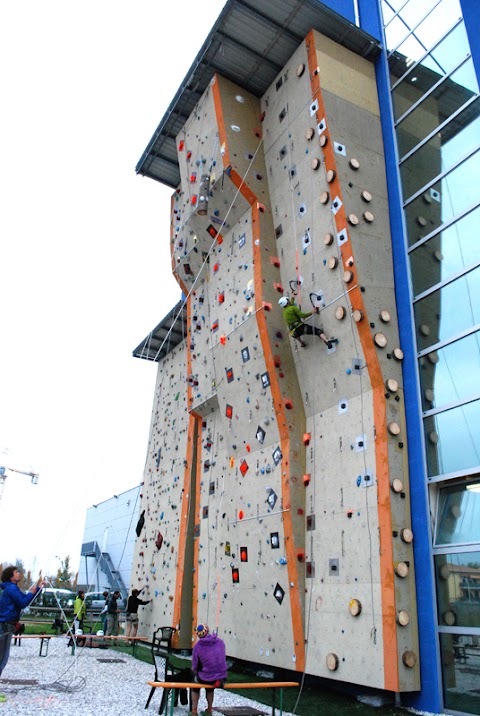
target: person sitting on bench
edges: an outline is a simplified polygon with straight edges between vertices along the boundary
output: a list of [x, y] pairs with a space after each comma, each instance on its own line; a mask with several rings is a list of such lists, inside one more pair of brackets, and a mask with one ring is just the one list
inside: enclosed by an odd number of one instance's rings
[[[192, 669], [197, 683], [210, 685], [216, 688], [222, 688], [227, 675], [226, 651], [224, 641], [213, 633], [209, 634], [209, 627], [205, 624], [199, 624], [196, 629], [198, 640], [193, 648], [192, 657]], [[191, 689], [191, 703], [192, 709], [189, 716], [195, 716], [198, 712], [198, 703], [201, 689]], [[214, 688], [212, 689], [205, 689], [207, 702], [207, 710], [202, 712], [202, 716], [211, 716], [212, 712], [214, 696]]]

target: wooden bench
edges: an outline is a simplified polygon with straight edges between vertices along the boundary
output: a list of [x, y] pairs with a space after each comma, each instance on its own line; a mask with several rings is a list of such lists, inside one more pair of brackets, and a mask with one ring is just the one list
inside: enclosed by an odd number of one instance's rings
[[[14, 637], [15, 640], [32, 639], [40, 639], [40, 647], [39, 656], [48, 656], [48, 648], [50, 639], [54, 638], [54, 635], [41, 634], [33, 635], [29, 635], [21, 634], [23, 635], [18, 635]], [[45, 654], [43, 651], [45, 645]], [[19, 640], [19, 646], [21, 643]]]
[[[225, 690], [250, 689], [272, 689], [272, 716], [276, 715], [276, 705], [275, 701], [276, 693], [276, 689], [279, 689], [279, 716], [283, 715], [283, 689], [286, 687], [298, 687], [300, 683], [291, 681], [273, 681], [269, 682], [238, 683], [225, 683], [223, 687]], [[153, 688], [162, 688], [170, 690], [170, 716], [173, 716], [174, 712], [175, 691], [178, 689], [212, 689], [216, 687], [195, 682], [181, 682], [169, 681], [161, 682], [149, 681], [148, 684]], [[168, 711], [168, 701], [167, 703], [167, 713]]]

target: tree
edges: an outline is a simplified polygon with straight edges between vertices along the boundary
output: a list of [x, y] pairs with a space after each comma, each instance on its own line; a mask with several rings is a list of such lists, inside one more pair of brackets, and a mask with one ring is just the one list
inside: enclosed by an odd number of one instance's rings
[[58, 568], [56, 577], [52, 581], [52, 586], [56, 588], [60, 588], [73, 590], [75, 586], [75, 575], [73, 571], [71, 571], [70, 558], [69, 554], [63, 559], [60, 558], [60, 567]]

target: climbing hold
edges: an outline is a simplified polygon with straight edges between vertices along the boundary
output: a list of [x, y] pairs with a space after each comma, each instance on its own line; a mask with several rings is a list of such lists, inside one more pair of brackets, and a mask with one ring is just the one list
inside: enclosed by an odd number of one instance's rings
[[374, 341], [378, 348], [384, 348], [387, 344], [387, 340], [386, 336], [382, 333], [379, 332], [374, 335]]
[[346, 313], [346, 309], [342, 306], [337, 306], [334, 313], [336, 319], [339, 320], [343, 320], [345, 317]]
[[409, 571], [409, 567], [407, 563], [405, 562], [399, 562], [394, 565], [394, 570], [397, 575], [401, 578], [405, 578], [408, 575]]
[[324, 245], [328, 246], [332, 244], [334, 240], [334, 238], [333, 234], [329, 233], [326, 233], [324, 236], [323, 243], [324, 241]]
[[304, 474], [303, 477], [303, 483], [306, 488], [310, 483], [311, 479], [311, 474]]
[[360, 165], [359, 161], [355, 158], [351, 158], [349, 161], [349, 166], [355, 171], [359, 169]]
[[331, 169], [327, 171], [326, 175], [326, 179], [327, 183], [331, 183], [335, 180], [336, 176], [336, 174], [335, 170]]
[[396, 436], [400, 434], [401, 430], [400, 426], [396, 422], [392, 422], [388, 424], [388, 431], [391, 435]]
[[411, 529], [407, 528], [403, 528], [400, 533], [401, 538], [405, 543], [409, 544], [413, 542], [413, 533]]
[[355, 617], [357, 617], [361, 614], [362, 608], [361, 602], [359, 600], [355, 599], [351, 599], [349, 603], [349, 610], [351, 615]]
[[304, 433], [303, 436], [303, 442], [305, 446], [308, 446], [310, 443], [311, 437], [311, 433]]
[[403, 627], [407, 626], [410, 622], [410, 618], [409, 613], [405, 610], [401, 610], [397, 613], [396, 618], [396, 620], [399, 625]]
[[412, 668], [416, 665], [417, 661], [417, 657], [415, 653], [412, 651], [406, 650], [402, 655], [402, 661], [404, 665], [408, 668]]
[[330, 671], [334, 671], [338, 669], [339, 664], [339, 660], [337, 655], [333, 653], [329, 653], [326, 657], [326, 663], [327, 667]]

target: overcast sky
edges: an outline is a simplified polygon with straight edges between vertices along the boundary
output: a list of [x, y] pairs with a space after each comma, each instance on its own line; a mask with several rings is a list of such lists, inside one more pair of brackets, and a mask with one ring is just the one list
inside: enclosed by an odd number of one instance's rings
[[140, 483], [146, 456], [156, 365], [132, 357], [132, 351], [181, 296], [169, 269], [169, 205], [171, 191], [152, 180], [136, 176], [134, 168], [223, 5], [223, 0], [165, 2], [161, 0], [42, 0], [0, 3], [1, 120], [0, 143], [0, 465], [40, 472], [39, 485], [33, 486], [27, 476], [8, 473], [0, 503], [0, 562], [22, 558], [27, 566], [53, 573], [66, 553], [78, 564], [87, 508]]

